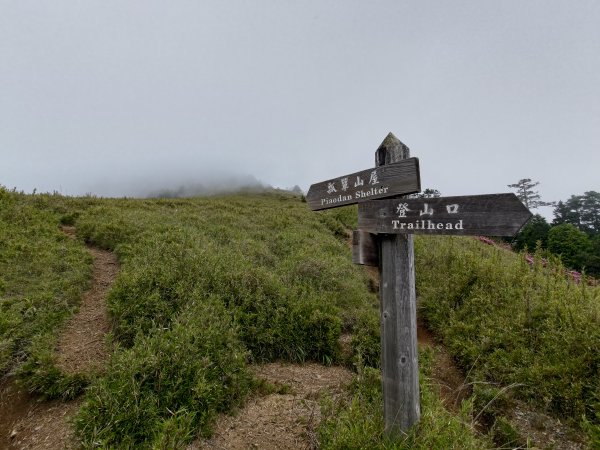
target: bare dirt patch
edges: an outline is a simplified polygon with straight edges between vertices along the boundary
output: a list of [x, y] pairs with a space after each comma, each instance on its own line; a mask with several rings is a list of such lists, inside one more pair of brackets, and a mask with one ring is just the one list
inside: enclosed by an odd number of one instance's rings
[[75, 444], [71, 428], [68, 422], [69, 418], [74, 414], [79, 406], [78, 400], [66, 403], [57, 400], [48, 402], [34, 397], [24, 389], [19, 387], [13, 380], [5, 380], [0, 386], [0, 410], [2, 414], [0, 418], [0, 429], [3, 433], [0, 437], [0, 448], [13, 450], [54, 449], [73, 448]]
[[208, 449], [312, 449], [317, 447], [316, 429], [321, 419], [319, 400], [321, 396], [327, 393], [333, 396], [340, 395], [352, 378], [353, 373], [343, 367], [327, 367], [312, 363], [301, 365], [278, 363], [273, 363], [253, 367], [254, 371], [258, 377], [281, 388], [282, 393], [253, 398], [233, 416], [223, 416], [218, 419], [212, 439], [195, 441], [187, 450]]
[[[119, 268], [116, 256], [110, 252], [91, 247], [87, 247], [94, 259], [92, 284], [89, 290], [84, 293], [79, 311], [72, 317], [59, 337], [56, 353], [57, 359], [56, 366], [66, 373], [88, 373], [102, 370], [110, 354], [104, 338], [110, 330], [110, 324], [105, 303], [106, 295], [118, 272]], [[13, 449], [60, 449], [77, 447], [69, 421], [79, 407], [80, 400], [65, 402], [59, 400], [47, 401], [32, 395], [20, 386], [10, 377], [0, 382], [0, 448]], [[75, 239], [75, 229], [71, 227], [61, 227], [62, 231], [70, 237]]]
[[462, 401], [468, 398], [471, 394], [471, 389], [465, 382], [465, 376], [458, 368], [450, 355], [447, 351], [441, 344], [437, 343], [432, 333], [426, 327], [422, 319], [418, 318], [417, 323], [417, 338], [419, 346], [426, 346], [434, 348], [435, 352], [435, 358], [432, 370], [432, 381], [438, 386], [440, 396], [445, 407], [454, 412], [458, 412]]
[[[119, 264], [115, 253], [89, 246], [88, 249], [94, 258], [92, 282], [91, 288], [84, 293], [79, 310], [70, 320], [58, 339], [57, 350], [57, 367], [66, 373], [86, 373], [102, 370], [109, 356], [109, 349], [105, 340], [106, 336], [110, 330], [110, 323], [106, 306], [106, 296], [119, 271]], [[74, 237], [74, 229], [70, 227], [62, 227], [63, 231], [69, 236]]]
[[587, 447], [583, 442], [583, 436], [559, 420], [534, 410], [526, 404], [522, 402], [516, 402], [509, 417], [510, 424], [517, 429], [523, 435], [531, 439], [538, 447], [546, 449], [577, 450], [582, 450]]

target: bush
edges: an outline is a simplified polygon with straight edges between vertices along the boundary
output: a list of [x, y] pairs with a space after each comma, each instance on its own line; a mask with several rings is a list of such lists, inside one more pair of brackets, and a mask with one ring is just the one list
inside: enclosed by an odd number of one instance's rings
[[578, 284], [568, 278], [563, 266], [557, 261], [550, 261], [545, 269], [538, 254], [532, 268], [523, 255], [518, 256], [502, 249], [482, 245], [473, 239], [459, 238], [428, 238], [417, 239], [417, 287], [421, 300], [420, 308], [429, 324], [442, 339], [463, 368], [477, 380], [497, 383], [501, 385], [520, 384], [513, 394], [563, 418], [567, 417], [580, 424], [583, 416], [594, 422], [599, 405], [600, 389], [600, 289], [582, 282]]
[[69, 239], [59, 230], [60, 214], [48, 206], [54, 202], [63, 202], [63, 197], [42, 195], [29, 196], [0, 188], [0, 376], [7, 372], [20, 370], [20, 375], [31, 390], [50, 396], [72, 396], [86, 383], [80, 379], [75, 380], [64, 376], [54, 367], [53, 359], [47, 349], [53, 347], [58, 330], [75, 309], [83, 291], [88, 285], [91, 274], [91, 257], [82, 245]]
[[591, 243], [589, 238], [586, 234], [570, 224], [563, 224], [551, 228], [548, 235], [548, 250], [554, 254], [559, 255], [566, 266], [574, 269], [581, 270], [585, 264], [586, 259], [586, 255], [591, 249]]
[[548, 234], [550, 230], [550, 226], [544, 217], [536, 213], [522, 229], [513, 240], [513, 248], [518, 251], [526, 249], [532, 251], [536, 249], [538, 241], [543, 249], [547, 248], [548, 242]]
[[77, 432], [85, 447], [151, 448], [155, 444], [178, 438], [188, 442], [194, 436], [190, 431], [198, 428], [205, 433], [209, 432], [211, 420], [217, 413], [229, 410], [232, 406], [241, 402], [251, 387], [251, 378], [245, 367], [246, 353], [236, 335], [236, 328], [230, 315], [218, 300], [197, 298], [197, 302], [187, 306], [171, 329], [154, 328], [146, 336], [140, 337], [132, 348], [117, 351], [111, 360], [107, 375], [93, 384], [76, 419]]

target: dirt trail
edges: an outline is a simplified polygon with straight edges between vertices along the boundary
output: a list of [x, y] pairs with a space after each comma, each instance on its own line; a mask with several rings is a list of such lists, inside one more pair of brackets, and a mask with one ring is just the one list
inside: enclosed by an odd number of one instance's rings
[[[57, 348], [57, 367], [68, 374], [85, 373], [102, 370], [109, 356], [109, 349], [105, 341], [106, 336], [110, 329], [110, 323], [106, 306], [106, 296], [119, 271], [119, 264], [115, 253], [88, 246], [88, 250], [94, 258], [92, 285], [90, 289], [84, 293], [79, 311], [72, 317], [64, 331], [60, 335]], [[70, 227], [62, 227], [63, 231], [74, 239], [76, 230]]]
[[14, 381], [9, 379], [0, 384], [0, 409], [2, 413], [0, 417], [0, 449], [25, 449], [29, 450], [42, 449], [61, 449], [75, 446], [68, 420], [77, 410], [80, 401], [63, 402], [59, 400], [45, 401], [30, 394], [25, 389], [18, 386]]
[[435, 349], [435, 358], [432, 370], [432, 381], [439, 386], [439, 391], [442, 401], [447, 409], [454, 412], [458, 412], [462, 401], [468, 398], [471, 394], [471, 389], [465, 383], [465, 376], [458, 368], [450, 355], [447, 351], [441, 344], [437, 343], [432, 333], [426, 327], [422, 319], [418, 316], [417, 323], [417, 337], [418, 345], [422, 347], [431, 347]]
[[321, 419], [319, 400], [325, 393], [340, 395], [353, 376], [352, 372], [342, 367], [327, 367], [313, 363], [301, 365], [278, 363], [273, 363], [253, 367], [258, 377], [284, 389], [277, 393], [252, 399], [239, 411], [233, 416], [221, 416], [215, 425], [213, 438], [206, 440], [199, 440], [189, 446], [188, 450], [208, 449], [213, 450], [252, 449], [312, 449], [317, 447], [316, 429]]
[[[106, 295], [119, 270], [117, 258], [113, 253], [91, 247], [87, 247], [93, 257], [93, 269], [92, 286], [84, 293], [79, 310], [69, 321], [59, 337], [56, 352], [57, 357], [56, 366], [68, 374], [99, 372], [105, 364], [109, 355], [105, 340], [110, 327], [105, 301]], [[9, 378], [0, 383], [0, 449], [60, 449], [76, 447], [69, 421], [80, 405], [80, 400], [66, 402], [58, 401], [45, 401], [30, 394]], [[62, 227], [62, 231], [70, 237], [75, 239], [75, 229], [71, 227]]]
[[[302, 365], [273, 363], [253, 367], [256, 376], [279, 387], [287, 386], [282, 392], [253, 398], [232, 416], [223, 415], [217, 420], [212, 438], [199, 440], [190, 445], [187, 450], [219, 450], [264, 449], [315, 449], [318, 443], [316, 431], [321, 419], [319, 399], [326, 393], [334, 396], [343, 394], [343, 388], [350, 383], [354, 374], [347, 369], [340, 367], [325, 367], [314, 363]], [[440, 388], [445, 404], [452, 409], [457, 409], [461, 400], [468, 395], [463, 386], [464, 378], [454, 365], [450, 357], [435, 342], [432, 334], [419, 322], [418, 337], [420, 345], [436, 346], [436, 362], [434, 368], [434, 382], [440, 383]]]

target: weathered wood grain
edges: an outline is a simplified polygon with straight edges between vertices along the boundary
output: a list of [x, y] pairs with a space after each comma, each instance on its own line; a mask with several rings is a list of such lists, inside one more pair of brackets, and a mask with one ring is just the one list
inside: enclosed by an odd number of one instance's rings
[[[383, 386], [385, 433], [392, 438], [406, 431], [420, 419], [419, 382], [417, 343], [416, 302], [414, 260], [414, 248], [412, 235], [380, 235], [379, 239], [380, 251], [380, 286], [382, 382]], [[387, 165], [409, 157], [409, 149], [390, 132], [376, 152], [376, 165]], [[395, 202], [405, 201], [398, 198]]]
[[355, 264], [371, 266], [375, 267], [379, 266], [378, 244], [375, 235], [367, 232], [363, 232], [358, 230], [353, 230], [352, 261]]
[[362, 203], [359, 207], [358, 229], [378, 234], [432, 234], [455, 235], [514, 236], [533, 215], [513, 193], [500, 194], [414, 199], [379, 200]]
[[417, 158], [410, 158], [396, 163], [374, 168], [335, 178], [311, 185], [306, 196], [307, 203], [312, 210], [319, 210], [354, 204], [371, 199], [391, 197], [403, 194], [415, 193], [421, 190], [420, 181], [419, 162]]

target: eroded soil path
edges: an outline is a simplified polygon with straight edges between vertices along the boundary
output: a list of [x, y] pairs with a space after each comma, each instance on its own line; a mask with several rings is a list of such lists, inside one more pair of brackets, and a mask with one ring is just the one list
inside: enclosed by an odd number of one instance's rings
[[445, 407], [452, 412], [458, 412], [462, 401], [467, 399], [471, 394], [470, 386], [466, 384], [464, 374], [459, 370], [451, 356], [443, 346], [436, 341], [433, 335], [426, 327], [422, 319], [418, 316], [417, 325], [417, 339], [419, 347], [432, 347], [435, 351], [435, 357], [432, 369], [432, 382], [438, 386], [440, 396]]
[[284, 363], [272, 363], [253, 367], [256, 376], [284, 389], [277, 393], [251, 399], [241, 409], [231, 416], [222, 415], [217, 421], [212, 439], [198, 440], [188, 447], [189, 450], [271, 449], [291, 450], [317, 448], [316, 429], [320, 422], [321, 416], [319, 400], [325, 393], [332, 396], [341, 395], [354, 376], [348, 369], [335, 366], [327, 367], [313, 363], [300, 365]]
[[29, 450], [42, 449], [51, 450], [69, 448], [75, 446], [70, 425], [68, 421], [78, 409], [80, 401], [76, 400], [69, 402], [63, 402], [59, 400], [45, 401], [30, 394], [23, 388], [17, 385], [14, 381], [9, 379], [0, 385], [0, 409], [1, 413], [0, 422], [0, 449], [25, 449]]
[[[93, 271], [91, 288], [84, 293], [79, 310], [69, 321], [59, 336], [56, 352], [56, 364], [58, 368], [68, 374], [97, 372], [102, 370], [110, 354], [105, 338], [110, 329], [110, 325], [105, 302], [107, 292], [117, 276], [119, 265], [115, 255], [107, 251], [87, 246], [93, 257]], [[72, 448], [77, 446], [72, 434], [72, 428], [69, 422], [79, 407], [80, 399], [64, 403], [59, 400], [47, 401], [30, 394], [11, 379], [6, 379], [0, 385], [0, 449], [57, 449]], [[71, 227], [62, 227], [62, 231], [70, 237], [75, 239], [75, 229]]]
[[[92, 254], [94, 262], [93, 267], [92, 284], [89, 290], [84, 293], [81, 305], [78, 311], [71, 319], [59, 338], [57, 349], [57, 367], [66, 373], [88, 373], [102, 370], [111, 354], [106, 342], [106, 336], [110, 330], [110, 324], [106, 304], [106, 296], [119, 271], [119, 264], [115, 254], [89, 245], [87, 250]], [[63, 227], [63, 231], [68, 235], [74, 238], [75, 228]]]

